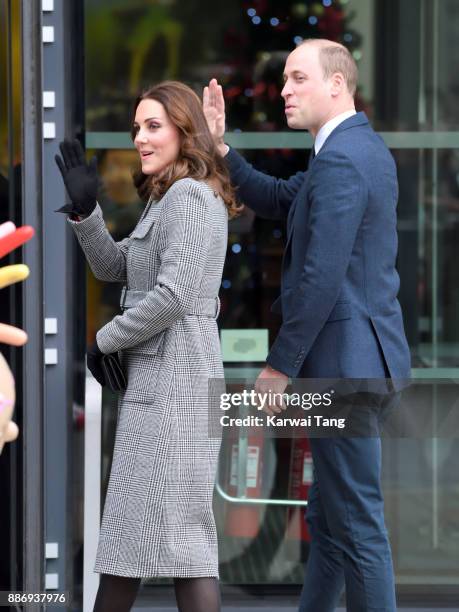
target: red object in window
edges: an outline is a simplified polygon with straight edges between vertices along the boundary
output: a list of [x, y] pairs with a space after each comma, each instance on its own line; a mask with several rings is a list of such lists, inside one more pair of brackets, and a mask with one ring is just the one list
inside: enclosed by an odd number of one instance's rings
[[[291, 462], [289, 485], [289, 499], [307, 501], [308, 493], [313, 481], [313, 464], [309, 441], [307, 438], [297, 438], [292, 441]], [[287, 526], [286, 535], [287, 539], [310, 541], [311, 539], [304, 516], [305, 507], [289, 507], [287, 513]]]
[[[225, 533], [231, 537], [254, 538], [258, 535], [260, 525], [260, 515], [261, 509], [259, 505], [249, 505], [237, 502], [228, 502], [225, 521]], [[262, 479], [263, 446], [264, 442], [262, 435], [248, 435], [246, 478], [246, 496], [250, 498], [257, 498], [261, 497]], [[239, 446], [235, 436], [230, 442], [230, 450], [231, 454], [227, 479], [227, 492], [232, 496], [237, 496]]]
[[30, 226], [22, 226], [14, 231], [0, 238], [0, 259], [20, 246], [31, 239], [35, 233], [33, 228]]
[[325, 9], [323, 16], [320, 17], [317, 27], [322, 36], [330, 40], [340, 42], [345, 26], [344, 13], [342, 8], [330, 6]]

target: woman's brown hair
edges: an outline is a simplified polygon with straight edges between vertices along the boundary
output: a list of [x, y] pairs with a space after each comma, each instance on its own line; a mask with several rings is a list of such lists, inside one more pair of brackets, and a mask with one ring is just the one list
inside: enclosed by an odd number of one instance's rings
[[[196, 93], [185, 84], [175, 81], [165, 81], [151, 87], [138, 96], [134, 104], [134, 116], [138, 106], [142, 100], [151, 99], [162, 104], [170, 120], [178, 129], [180, 136], [180, 149], [178, 158], [163, 171], [157, 175], [146, 175], [139, 169], [134, 172], [133, 179], [139, 196], [143, 201], [147, 201], [151, 195], [156, 199], [160, 199], [175, 181], [184, 178], [191, 178], [201, 181], [206, 181], [219, 193], [225, 203], [230, 218], [234, 217], [243, 209], [237, 203], [226, 165], [216, 146], [209, 130], [200, 99]], [[134, 128], [130, 133], [134, 141], [135, 135]]]

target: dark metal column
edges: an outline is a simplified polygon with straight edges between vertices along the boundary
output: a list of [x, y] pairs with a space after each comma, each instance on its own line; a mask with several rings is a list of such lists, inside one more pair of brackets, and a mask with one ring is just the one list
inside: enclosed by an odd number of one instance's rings
[[[36, 231], [36, 237], [23, 248], [23, 261], [30, 267], [30, 276], [23, 288], [23, 320], [30, 339], [23, 350], [23, 424], [22, 428], [24, 493], [23, 502], [23, 590], [29, 592], [40, 592], [44, 590], [44, 474], [43, 469], [44, 417], [43, 274], [42, 182], [42, 161], [43, 157], [42, 134], [42, 54], [41, 27], [41, 2], [22, 1], [23, 81], [22, 131], [23, 147], [22, 219], [24, 224], [32, 225]], [[41, 610], [40, 604], [29, 605], [28, 610]]]
[[77, 428], [74, 416], [77, 406], [80, 411], [84, 406], [85, 350], [85, 264], [65, 216], [54, 211], [65, 203], [67, 197], [62, 179], [54, 160], [59, 142], [65, 138], [73, 138], [82, 130], [84, 101], [83, 46], [83, 17], [84, 2], [80, 0], [41, 0], [43, 35], [42, 53], [43, 57], [43, 205], [42, 218], [43, 222], [44, 308], [42, 315], [44, 322], [45, 413], [44, 426], [46, 445], [44, 451], [45, 500], [45, 588], [51, 592], [69, 591], [76, 606], [79, 595], [78, 575], [82, 568], [74, 571], [76, 566], [82, 563], [82, 507], [83, 457], [82, 453], [83, 431]]

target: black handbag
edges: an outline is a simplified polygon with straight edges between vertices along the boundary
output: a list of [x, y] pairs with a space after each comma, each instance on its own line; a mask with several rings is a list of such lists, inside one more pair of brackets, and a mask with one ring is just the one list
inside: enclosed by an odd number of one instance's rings
[[116, 392], [125, 390], [127, 387], [127, 379], [122, 369], [118, 353], [117, 351], [116, 353], [104, 354], [101, 358], [101, 365], [104, 375], [107, 387]]

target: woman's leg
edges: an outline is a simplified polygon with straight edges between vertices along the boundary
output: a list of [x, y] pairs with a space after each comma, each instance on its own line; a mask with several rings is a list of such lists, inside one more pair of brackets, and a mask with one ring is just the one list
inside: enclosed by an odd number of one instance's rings
[[101, 574], [99, 586], [93, 612], [129, 612], [136, 598], [139, 588], [141, 582], [141, 578], [131, 578], [119, 576], [115, 576], [106, 574]]
[[202, 577], [198, 578], [174, 578], [175, 594], [179, 612], [220, 612], [220, 596], [219, 583], [217, 578], [207, 577]]

